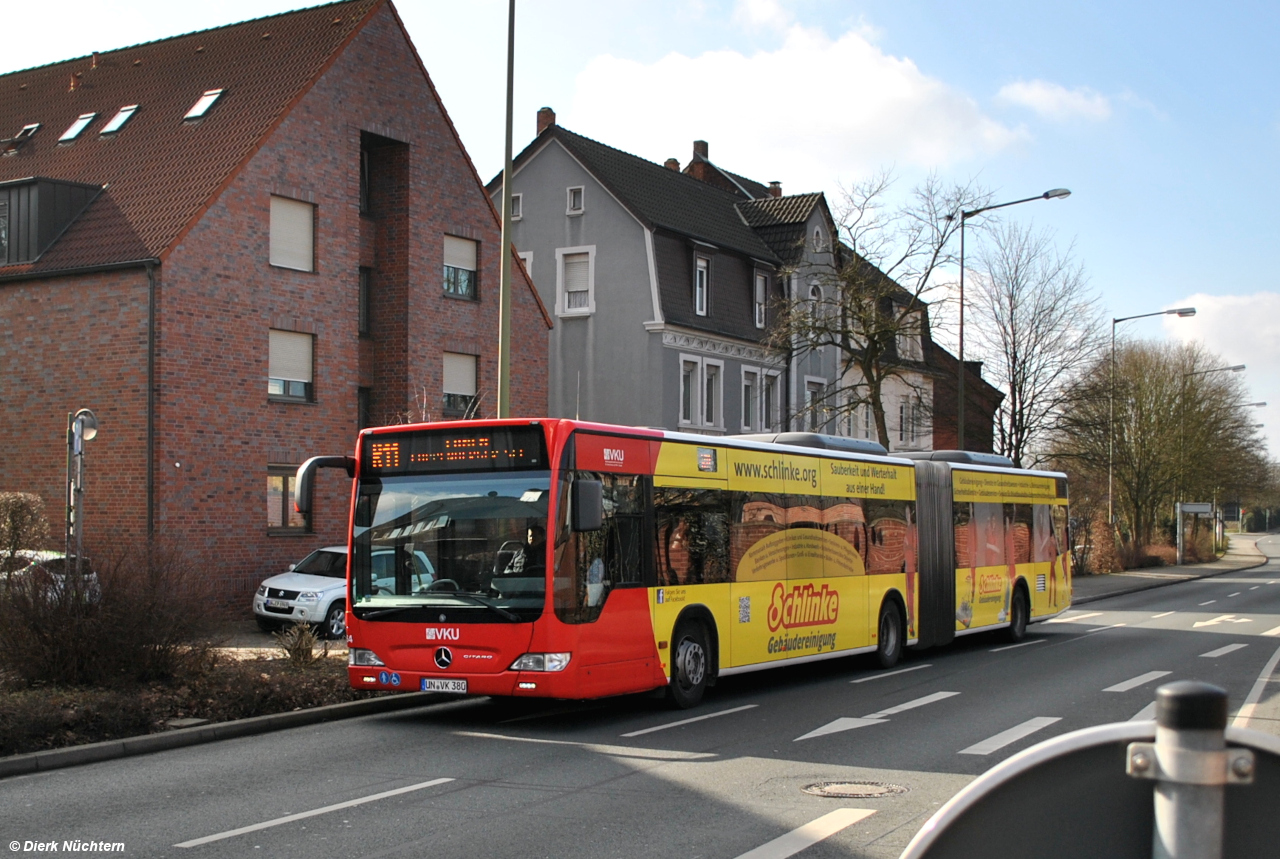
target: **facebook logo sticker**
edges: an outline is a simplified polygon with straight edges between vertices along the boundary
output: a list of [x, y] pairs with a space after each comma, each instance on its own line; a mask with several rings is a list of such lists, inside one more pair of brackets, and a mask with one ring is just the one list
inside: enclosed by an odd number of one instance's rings
[[656, 596], [656, 602], [659, 604], [663, 604], [665, 601], [665, 594], [664, 589], [658, 589]]

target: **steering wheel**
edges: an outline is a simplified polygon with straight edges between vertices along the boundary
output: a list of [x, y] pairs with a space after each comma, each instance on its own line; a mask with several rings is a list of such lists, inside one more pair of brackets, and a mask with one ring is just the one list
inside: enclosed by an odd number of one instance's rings
[[450, 579], [438, 579], [425, 588], [426, 591], [451, 591], [455, 592], [460, 590], [458, 583], [454, 580]]

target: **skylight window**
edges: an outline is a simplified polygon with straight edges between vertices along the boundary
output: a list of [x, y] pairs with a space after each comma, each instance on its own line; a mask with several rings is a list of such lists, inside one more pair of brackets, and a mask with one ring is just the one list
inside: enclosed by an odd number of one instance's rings
[[105, 135], [111, 134], [119, 131], [130, 119], [140, 106], [136, 104], [123, 106], [101, 130], [100, 134]]
[[33, 136], [40, 127], [40, 123], [33, 123], [24, 126], [13, 138], [6, 140], [0, 142], [3, 143], [3, 155], [11, 155], [16, 152], [23, 144]]
[[96, 117], [97, 113], [86, 113], [78, 117], [67, 129], [59, 139], [59, 142], [68, 142], [77, 138], [92, 121]]
[[200, 99], [194, 104], [184, 117], [184, 120], [196, 119], [204, 116], [221, 95], [224, 90], [220, 88], [204, 92]]

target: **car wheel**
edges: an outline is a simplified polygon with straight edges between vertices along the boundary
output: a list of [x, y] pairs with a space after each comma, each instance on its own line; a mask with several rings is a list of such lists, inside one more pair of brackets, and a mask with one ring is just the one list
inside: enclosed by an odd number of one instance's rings
[[261, 616], [254, 616], [258, 627], [262, 632], [269, 633], [276, 632], [280, 627], [280, 623]]
[[1009, 640], [1015, 643], [1020, 642], [1025, 639], [1029, 617], [1029, 608], [1026, 590], [1020, 586], [1015, 589], [1012, 601], [1009, 626], [1007, 627], [1006, 636]]
[[345, 622], [345, 603], [337, 600], [329, 609], [321, 626], [321, 635], [325, 638], [336, 640], [344, 638], [346, 633]]
[[701, 622], [685, 620], [679, 625], [673, 638], [672, 652], [673, 658], [669, 688], [672, 702], [678, 709], [689, 709], [699, 704], [707, 687], [709, 676], [709, 649], [707, 632]]
[[901, 614], [895, 602], [887, 598], [881, 606], [878, 625], [877, 659], [882, 668], [890, 668], [897, 664], [901, 656], [903, 647], [903, 627]]

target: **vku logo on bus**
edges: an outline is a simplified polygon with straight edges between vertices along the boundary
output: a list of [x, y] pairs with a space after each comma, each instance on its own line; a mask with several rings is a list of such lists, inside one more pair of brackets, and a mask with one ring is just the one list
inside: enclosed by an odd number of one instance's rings
[[447, 641], [458, 641], [460, 638], [460, 628], [426, 628], [425, 632], [426, 640]]
[[816, 590], [812, 584], [796, 585], [788, 593], [783, 583], [777, 583], [774, 587], [767, 615], [768, 629], [775, 633], [779, 627], [791, 628], [832, 624], [837, 621], [840, 595], [826, 584], [822, 585], [820, 590]]
[[626, 452], [622, 449], [617, 449], [603, 448], [603, 457], [606, 465], [615, 466], [623, 466]]

